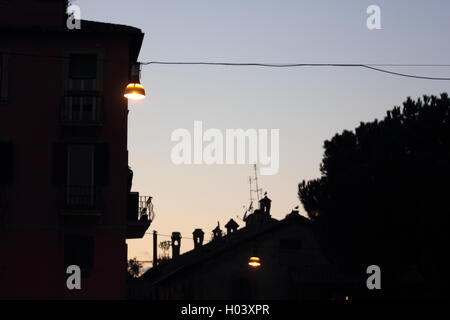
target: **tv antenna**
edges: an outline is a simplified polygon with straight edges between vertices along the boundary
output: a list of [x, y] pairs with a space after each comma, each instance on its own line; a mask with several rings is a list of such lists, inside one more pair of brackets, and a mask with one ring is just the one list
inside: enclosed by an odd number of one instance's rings
[[[249, 177], [249, 187], [250, 203], [247, 209], [244, 205], [245, 211], [244, 216], [242, 220], [246, 220], [247, 215], [253, 213], [254, 207], [253, 209], [253, 204], [255, 199], [257, 203], [261, 198], [262, 190], [263, 189], [259, 188], [257, 170], [257, 165], [255, 164], [253, 165], [254, 169], [254, 177], [250, 176]], [[256, 199], [254, 197], [256, 193]]]
[[[253, 193], [256, 193], [257, 199], [255, 200], [259, 201], [261, 198], [262, 190], [258, 185], [257, 164], [254, 164], [254, 176], [253, 180], [250, 176], [250, 191], [251, 195], [253, 191]], [[255, 184], [255, 189], [252, 189], [252, 179]]]

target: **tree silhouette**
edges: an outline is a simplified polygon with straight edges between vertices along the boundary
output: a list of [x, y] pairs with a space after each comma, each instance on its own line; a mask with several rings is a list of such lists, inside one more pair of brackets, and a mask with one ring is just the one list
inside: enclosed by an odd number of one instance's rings
[[417, 267], [434, 294], [448, 294], [449, 282], [446, 273], [446, 255], [448, 251], [450, 206], [447, 199], [450, 187], [450, 98], [444, 93], [439, 96], [426, 96], [414, 102], [410, 97], [403, 104], [403, 108], [397, 107], [388, 112], [383, 120], [360, 124], [353, 132], [345, 131], [324, 142], [324, 154], [320, 169], [322, 177], [309, 181], [302, 181], [299, 185], [298, 195], [305, 209], [318, 228], [324, 250], [334, 262], [354, 269], [375, 264], [394, 270], [396, 266], [413, 265]]
[[141, 268], [142, 268], [142, 263], [137, 260], [137, 257], [133, 257], [135, 258], [129, 259], [128, 264], [128, 271], [131, 276], [135, 278], [139, 277]]

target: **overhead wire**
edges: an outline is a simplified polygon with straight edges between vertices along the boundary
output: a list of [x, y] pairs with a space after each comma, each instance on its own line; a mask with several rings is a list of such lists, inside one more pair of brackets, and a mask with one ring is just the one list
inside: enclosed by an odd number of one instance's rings
[[[194, 62], [184, 61], [149, 61], [147, 62], [138, 62], [141, 66], [158, 65], [188, 65], [211, 66], [245, 67], [285, 68], [312, 67], [355, 67], [368, 69], [374, 71], [388, 74], [396, 76], [403, 77], [426, 80], [446, 81], [450, 81], [450, 77], [442, 77], [419, 75], [389, 70], [379, 67], [432, 67], [434, 68], [439, 67], [441, 68], [450, 67], [450, 64], [426, 64], [422, 63], [418, 64], [380, 63], [268, 63], [246, 62], [210, 62], [200, 61]], [[39, 58], [70, 59], [70, 56], [58, 55], [42, 55], [30, 53], [12, 52], [3, 52], [3, 54], [15, 56], [23, 56]], [[128, 63], [130, 61], [99, 58], [96, 60], [112, 63]]]

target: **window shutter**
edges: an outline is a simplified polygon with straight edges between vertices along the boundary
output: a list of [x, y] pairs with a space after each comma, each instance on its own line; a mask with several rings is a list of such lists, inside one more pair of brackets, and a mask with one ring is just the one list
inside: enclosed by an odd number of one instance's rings
[[109, 145], [106, 143], [102, 143], [97, 145], [96, 144], [95, 155], [94, 177], [96, 186], [104, 186], [109, 184], [110, 179], [110, 154]]
[[0, 52], [0, 100], [3, 100], [3, 92], [4, 80], [4, 68], [3, 53]]
[[7, 100], [8, 97], [7, 93], [8, 93], [7, 83], [8, 84], [7, 56], [3, 53], [0, 53], [0, 103], [2, 99], [3, 100]]
[[7, 141], [9, 142], [0, 142], [0, 184], [9, 184], [12, 182], [13, 176], [13, 146], [12, 142]]
[[55, 143], [54, 146], [53, 169], [53, 183], [57, 184], [62, 185], [66, 184], [67, 180], [68, 160], [68, 148], [67, 144], [61, 143]]

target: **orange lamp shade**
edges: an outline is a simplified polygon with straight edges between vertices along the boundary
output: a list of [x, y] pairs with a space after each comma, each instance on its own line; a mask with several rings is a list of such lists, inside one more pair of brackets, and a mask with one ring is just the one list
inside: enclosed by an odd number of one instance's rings
[[248, 264], [249, 266], [253, 268], [257, 268], [261, 266], [261, 259], [258, 257], [250, 257]]
[[138, 83], [132, 83], [128, 84], [125, 90], [124, 97], [128, 98], [126, 99], [136, 100], [140, 100], [145, 98], [146, 97], [145, 90], [144, 86], [142, 84]]

